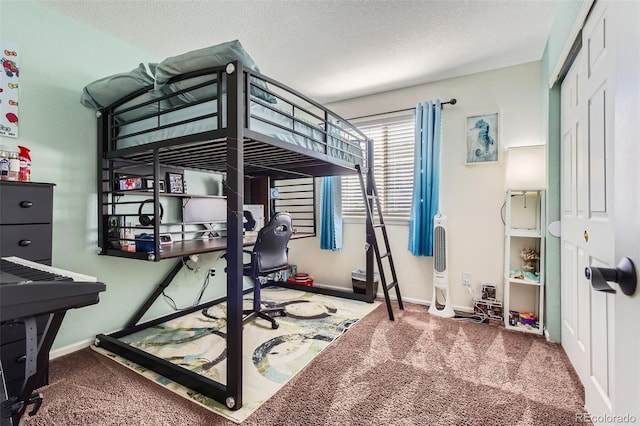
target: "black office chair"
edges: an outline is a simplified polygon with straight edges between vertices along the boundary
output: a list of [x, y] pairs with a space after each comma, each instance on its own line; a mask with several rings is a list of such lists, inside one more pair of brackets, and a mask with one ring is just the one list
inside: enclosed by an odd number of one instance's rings
[[262, 309], [260, 294], [261, 286], [259, 278], [284, 269], [288, 264], [287, 245], [292, 234], [292, 221], [290, 213], [280, 212], [272, 216], [268, 224], [258, 231], [257, 239], [252, 251], [244, 250], [244, 252], [251, 254], [251, 263], [244, 265], [243, 275], [252, 277], [254, 281], [253, 298], [253, 309], [243, 311], [244, 316], [243, 323], [255, 317], [261, 318], [270, 322], [273, 329], [277, 329], [280, 325], [270, 314], [276, 314], [285, 315], [283, 308], [271, 309]]

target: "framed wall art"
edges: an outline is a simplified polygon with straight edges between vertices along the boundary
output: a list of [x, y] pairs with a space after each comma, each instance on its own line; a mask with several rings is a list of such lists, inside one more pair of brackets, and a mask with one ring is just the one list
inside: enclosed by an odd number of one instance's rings
[[169, 193], [173, 193], [180, 194], [184, 193], [184, 186], [183, 175], [178, 173], [173, 173], [169, 172], [167, 175], [167, 188]]
[[466, 163], [467, 165], [497, 162], [499, 158], [499, 143], [498, 120], [498, 112], [469, 116], [466, 117]]

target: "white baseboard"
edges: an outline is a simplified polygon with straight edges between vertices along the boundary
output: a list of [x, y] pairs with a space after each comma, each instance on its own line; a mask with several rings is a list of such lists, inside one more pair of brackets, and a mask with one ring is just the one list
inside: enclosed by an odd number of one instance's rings
[[468, 313], [472, 313], [474, 312], [472, 307], [465, 306], [459, 305], [453, 305], [454, 310]]
[[[71, 344], [67, 346], [50, 351], [50, 359], [54, 359], [72, 353], [90, 346], [94, 344], [96, 337], [94, 336], [84, 340]], [[110, 335], [117, 332], [123, 329], [119, 329], [108, 332], [98, 334]]]
[[[430, 306], [431, 301], [427, 300], [407, 297], [403, 297], [403, 301], [415, 304], [426, 306]], [[319, 284], [314, 284], [314, 286], [329, 289], [343, 291], [347, 290], [348, 292], [349, 288], [338, 286], [329, 285], [323, 283]], [[454, 310], [464, 312], [473, 313], [473, 307], [467, 306], [457, 305], [453, 305]], [[393, 290], [390, 293], [390, 300], [398, 300], [395, 296]], [[384, 294], [382, 292], [378, 292], [376, 295], [377, 298], [384, 298]]]
[[90, 346], [94, 343], [95, 337], [90, 338], [67, 346], [50, 351], [49, 359], [54, 359], [72, 353]]
[[[428, 307], [431, 305], [431, 301], [427, 300], [407, 297], [403, 297], [403, 301], [411, 303]], [[458, 311], [472, 313], [474, 308], [468, 306], [458, 305], [453, 305], [453, 310]], [[384, 298], [384, 294], [378, 293], [376, 296], [380, 298]], [[398, 299], [390, 294], [390, 299], [393, 300]]]

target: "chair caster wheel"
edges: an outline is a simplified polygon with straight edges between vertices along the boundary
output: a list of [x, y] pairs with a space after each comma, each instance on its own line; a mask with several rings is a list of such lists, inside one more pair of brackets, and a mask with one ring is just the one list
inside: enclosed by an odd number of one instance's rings
[[279, 328], [279, 323], [275, 322], [273, 322], [272, 325], [272, 329], [274, 329], [274, 330]]

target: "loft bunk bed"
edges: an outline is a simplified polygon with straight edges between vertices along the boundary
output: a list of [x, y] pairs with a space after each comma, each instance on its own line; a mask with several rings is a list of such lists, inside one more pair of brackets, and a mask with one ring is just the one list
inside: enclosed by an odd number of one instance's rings
[[[95, 344], [224, 404], [232, 410], [242, 407], [243, 246], [253, 243], [243, 235], [243, 208], [248, 176], [267, 179], [267, 187], [272, 186], [274, 180], [353, 174], [363, 171], [372, 176], [372, 142], [354, 126], [314, 101], [236, 60], [225, 65], [185, 73], [170, 79], [161, 92], [151, 83], [98, 111], [98, 138], [99, 238], [100, 254], [152, 261], [177, 258], [178, 262], [120, 332], [96, 336]], [[180, 270], [189, 255], [226, 249], [227, 355], [227, 375], [225, 383], [220, 383], [123, 343], [120, 338], [170, 319], [221, 302], [213, 301], [161, 318], [139, 324], [143, 316]], [[161, 197], [180, 197], [183, 208], [189, 205], [190, 194], [163, 192], [159, 184], [165, 173], [184, 169], [224, 174], [226, 198], [226, 237], [223, 244], [216, 238], [185, 238], [192, 223], [166, 223], [155, 219], [163, 217]], [[372, 249], [366, 252], [367, 277], [365, 294], [312, 287], [305, 290], [370, 302], [374, 300], [373, 268], [374, 264]], [[143, 198], [152, 213], [144, 225], [113, 225], [114, 219], [142, 213], [118, 213], [125, 208], [134, 209], [141, 201], [125, 201], [129, 196]], [[151, 246], [141, 251], [127, 251], [117, 245], [132, 238], [122, 238], [122, 231], [143, 231], [152, 237], [145, 242]], [[144, 176], [152, 185], [130, 190], [118, 186], [122, 175]], [[162, 230], [174, 226], [181, 238], [169, 247], [161, 245]], [[367, 226], [367, 242], [371, 243], [373, 228]], [[315, 215], [312, 232], [302, 232], [300, 236], [315, 235]]]

